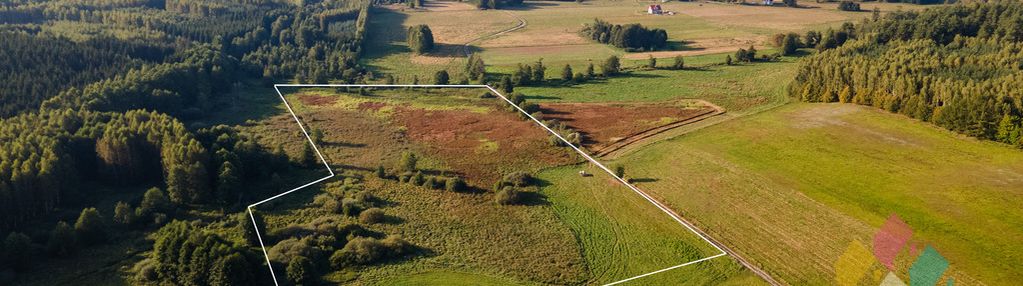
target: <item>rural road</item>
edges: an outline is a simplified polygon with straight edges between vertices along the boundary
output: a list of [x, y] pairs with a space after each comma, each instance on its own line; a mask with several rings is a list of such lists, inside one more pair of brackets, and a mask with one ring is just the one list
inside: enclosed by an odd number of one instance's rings
[[510, 12], [502, 10], [497, 10], [515, 19], [519, 22], [517, 25], [511, 28], [500, 31], [487, 35], [485, 35], [469, 41], [462, 45], [462, 50], [466, 57], [470, 56], [471, 54], [470, 48], [471, 44], [482, 41], [482, 40], [498, 36], [521, 29], [527, 26], [528, 22], [524, 19], [515, 15]]

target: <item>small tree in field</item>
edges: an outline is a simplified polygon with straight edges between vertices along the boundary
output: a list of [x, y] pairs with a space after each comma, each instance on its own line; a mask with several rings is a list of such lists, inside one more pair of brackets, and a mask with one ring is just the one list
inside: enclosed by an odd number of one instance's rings
[[797, 51], [801, 44], [799, 39], [799, 35], [794, 33], [788, 33], [784, 38], [782, 44], [782, 55], [793, 55]]
[[674, 57], [674, 61], [672, 65], [672, 69], [677, 70], [685, 69], [684, 68], [684, 58], [680, 55], [678, 55]]
[[85, 208], [80, 214], [74, 226], [77, 238], [84, 244], [93, 244], [103, 242], [106, 238], [106, 231], [103, 219], [96, 208]]
[[376, 169], [375, 174], [378, 178], [386, 178], [386, 172], [383, 166], [381, 165]]
[[617, 75], [620, 71], [620, 59], [616, 56], [612, 55], [606, 59], [602, 66], [602, 72], [604, 76], [609, 77]]
[[445, 85], [449, 83], [449, 75], [447, 71], [445, 70], [439, 70], [441, 71], [437, 71], [434, 77], [434, 84], [439, 85]]
[[625, 174], [625, 170], [624, 166], [620, 165], [615, 165], [617, 166], [613, 167], [613, 171], [616, 176], [620, 178], [624, 178]]
[[563, 81], [568, 82], [572, 80], [573, 78], [573, 73], [572, 69], [570, 65], [566, 64], [562, 71], [561, 77]]
[[298, 159], [299, 164], [304, 167], [312, 167], [316, 165], [316, 157], [315, 152], [311, 144], [303, 144], [303, 149]]
[[499, 85], [502, 90], [505, 94], [511, 94], [514, 90], [514, 86], [510, 77], [508, 76], [503, 76]]
[[656, 69], [657, 65], [657, 60], [652, 55], [648, 55], [648, 60], [647, 67], [651, 69]]
[[726, 55], [725, 62], [726, 65], [731, 65], [733, 64], [733, 60], [731, 56], [730, 55]]
[[410, 152], [403, 152], [398, 165], [398, 170], [409, 172], [416, 171], [418, 159], [414, 153]]
[[587, 68], [586, 70], [586, 74], [585, 74], [588, 79], [591, 79], [596, 77], [595, 70], [593, 63], [589, 63]]
[[408, 46], [414, 53], [421, 54], [425, 54], [434, 48], [434, 41], [432, 32], [427, 25], [417, 25], [415, 26], [409, 27], [407, 36]]

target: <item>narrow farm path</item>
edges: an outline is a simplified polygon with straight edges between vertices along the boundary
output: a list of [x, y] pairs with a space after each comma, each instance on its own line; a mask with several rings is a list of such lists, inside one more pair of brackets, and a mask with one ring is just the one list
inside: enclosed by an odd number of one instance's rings
[[680, 127], [702, 121], [708, 118], [723, 114], [726, 112], [724, 108], [704, 100], [696, 100], [699, 102], [711, 108], [711, 109], [697, 116], [681, 120], [656, 127], [644, 130], [631, 134], [612, 143], [602, 148], [593, 151], [593, 154], [598, 157], [602, 157], [638, 142], [648, 139], [655, 135]]
[[491, 34], [485, 35], [469, 41], [462, 45], [462, 51], [467, 57], [471, 55], [472, 52], [470, 48], [473, 43], [477, 43], [483, 40], [498, 36], [524, 28], [528, 25], [528, 22], [524, 19], [508, 11], [501, 10], [502, 13], [517, 20], [519, 23], [515, 26], [508, 29], [496, 32]]

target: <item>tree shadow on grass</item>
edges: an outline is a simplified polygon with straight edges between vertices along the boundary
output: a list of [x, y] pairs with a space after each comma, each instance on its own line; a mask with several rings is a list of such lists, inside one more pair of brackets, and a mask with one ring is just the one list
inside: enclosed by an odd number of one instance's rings
[[666, 49], [672, 51], [700, 51], [705, 50], [705, 48], [699, 47], [694, 47], [689, 45], [693, 43], [690, 41], [668, 41], [666, 44]]
[[335, 147], [356, 148], [363, 148], [367, 146], [367, 144], [361, 143], [354, 143], [342, 141], [324, 141], [320, 143], [323, 146]]
[[628, 180], [632, 183], [642, 183], [655, 182], [659, 180], [655, 178], [631, 178]]

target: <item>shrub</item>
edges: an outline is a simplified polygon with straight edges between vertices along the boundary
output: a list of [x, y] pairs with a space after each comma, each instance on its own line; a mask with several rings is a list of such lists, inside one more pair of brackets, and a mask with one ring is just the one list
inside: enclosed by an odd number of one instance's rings
[[415, 53], [419, 54], [423, 54], [434, 48], [434, 41], [432, 32], [427, 25], [418, 25], [409, 27], [407, 38], [409, 48]]
[[861, 9], [860, 4], [855, 2], [849, 1], [841, 1], [838, 6], [837, 9], [843, 11], [860, 11]]
[[123, 225], [131, 225], [136, 221], [135, 212], [129, 204], [122, 201], [118, 201], [116, 205], [114, 211], [113, 222]]
[[606, 59], [601, 67], [602, 68], [602, 72], [604, 76], [609, 77], [614, 76], [620, 73], [620, 59], [616, 56], [612, 55]]
[[783, 42], [781, 46], [782, 51], [782, 55], [793, 55], [803, 43], [800, 43], [799, 35], [794, 33], [790, 33], [785, 35]]
[[76, 245], [77, 243], [75, 234], [72, 228], [65, 222], [62, 221], [57, 223], [54, 229], [51, 231], [49, 239], [46, 246], [47, 252], [54, 256], [61, 257], [72, 254], [76, 249]]
[[512, 82], [511, 77], [507, 76], [502, 76], [501, 80], [499, 85], [501, 89], [505, 94], [509, 94], [513, 92], [514, 90], [514, 86]]
[[329, 213], [341, 213], [342, 209], [341, 204], [335, 196], [331, 194], [326, 193], [320, 194], [314, 197], [313, 203], [321, 206], [323, 210]]
[[436, 180], [434, 176], [428, 176], [423, 182], [421, 186], [426, 188], [433, 189], [436, 187]]
[[308, 257], [315, 258], [319, 256], [320, 252], [314, 244], [312, 236], [307, 236], [303, 238], [290, 238], [282, 240], [268, 250], [267, 254], [270, 260], [284, 264], [289, 265], [293, 259], [300, 257]]
[[613, 167], [613, 171], [616, 176], [624, 179], [625, 175], [625, 170], [624, 166], [620, 165], [616, 165]]
[[725, 62], [726, 65], [731, 65], [733, 64], [733, 60], [731, 56], [730, 55], [726, 55]]
[[568, 82], [573, 80], [573, 71], [570, 65], [566, 64], [562, 71], [562, 80]]
[[678, 55], [674, 57], [674, 61], [672, 65], [672, 69], [676, 70], [680, 70], [684, 68], [684, 58], [680, 55]]
[[586, 81], [587, 77], [582, 73], [575, 73], [573, 80], [576, 83], [582, 83]]
[[75, 232], [80, 242], [87, 245], [103, 242], [106, 238], [106, 229], [103, 219], [96, 208], [87, 208], [82, 210], [74, 226]]
[[654, 69], [656, 69], [657, 65], [657, 59], [652, 56], [653, 55], [648, 55], [648, 59], [647, 68]]
[[418, 159], [414, 153], [410, 152], [403, 152], [398, 164], [398, 170], [409, 172], [416, 171]]
[[376, 177], [381, 178], [386, 178], [387, 176], [386, 172], [383, 166], [381, 165], [379, 166], [378, 166], [375, 172]]
[[354, 199], [344, 198], [341, 204], [341, 211], [344, 215], [349, 216], [356, 216], [362, 211], [363, 207], [362, 203]]
[[4, 258], [3, 262], [5, 262], [15, 270], [21, 271], [26, 269], [30, 262], [32, 256], [31, 249], [32, 249], [31, 240], [27, 235], [16, 232], [10, 232], [3, 242], [3, 253], [0, 253]]
[[315, 277], [314, 265], [308, 258], [299, 256], [293, 259], [287, 264], [286, 273], [288, 280], [292, 282], [295, 285], [307, 285], [314, 281]]
[[365, 224], [374, 224], [383, 222], [385, 218], [385, 214], [383, 210], [379, 208], [369, 208], [361, 213], [359, 216], [359, 221]]
[[503, 205], [511, 205], [520, 203], [521, 199], [520, 191], [516, 188], [511, 186], [505, 186], [496, 193], [495, 198], [496, 203]]
[[392, 235], [382, 240], [366, 237], [355, 237], [349, 241], [342, 249], [335, 252], [330, 258], [331, 266], [337, 269], [352, 265], [366, 265], [381, 261], [382, 259], [398, 257], [407, 253], [411, 246], [399, 236]]
[[784, 39], [787, 35], [784, 33], [777, 33], [772, 36], [770, 40], [770, 44], [775, 47], [780, 47], [783, 45]]
[[434, 84], [439, 85], [445, 85], [449, 83], [449, 75], [447, 71], [445, 70], [440, 70], [435, 73], [434, 80]]
[[422, 172], [416, 172], [411, 178], [408, 182], [411, 184], [416, 185], [421, 185], [423, 184], [425, 180], [423, 174], [422, 176]]
[[515, 105], [519, 105], [525, 102], [525, 97], [522, 93], [514, 92], [516, 93], [511, 93], [508, 99]]
[[504, 176], [502, 181], [506, 182], [511, 185], [517, 187], [521, 187], [529, 185], [533, 183], [533, 177], [528, 173], [519, 171], [517, 172], [513, 172], [508, 174]]
[[447, 179], [445, 186], [445, 189], [450, 192], [463, 192], [467, 190], [467, 185], [463, 179], [458, 177], [457, 177]]
[[146, 191], [140, 204], [136, 211], [136, 215], [140, 218], [150, 218], [152, 214], [169, 211], [170, 203], [168, 199], [162, 190], [154, 187]]
[[540, 111], [540, 107], [539, 105], [535, 103], [529, 102], [530, 103], [525, 103], [520, 106], [521, 109], [530, 114], [535, 113]]

